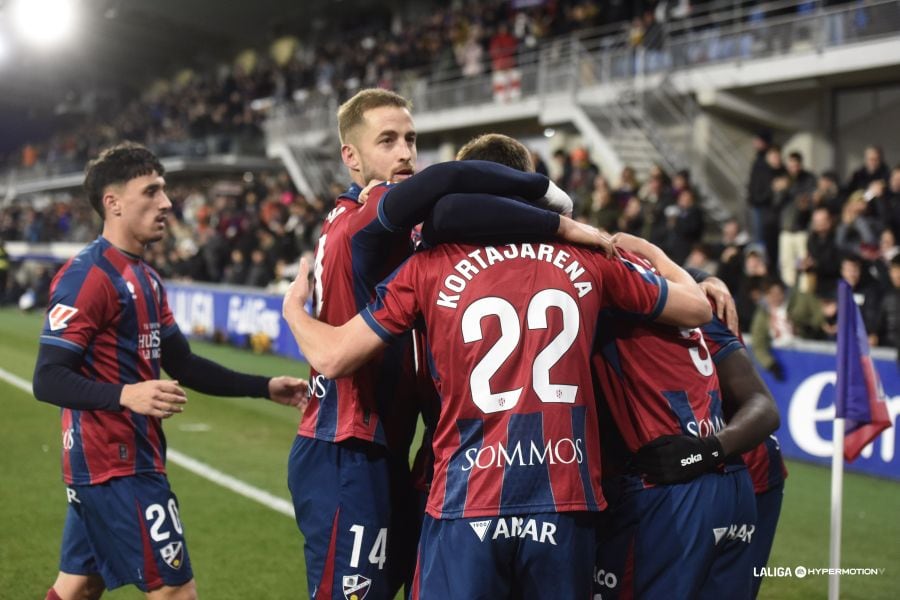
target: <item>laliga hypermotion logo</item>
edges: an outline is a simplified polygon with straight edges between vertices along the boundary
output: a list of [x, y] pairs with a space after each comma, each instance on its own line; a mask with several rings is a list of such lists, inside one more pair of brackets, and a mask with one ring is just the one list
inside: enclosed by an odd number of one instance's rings
[[343, 576], [342, 581], [342, 590], [347, 600], [364, 600], [371, 587], [371, 580], [361, 575], [357, 575]]

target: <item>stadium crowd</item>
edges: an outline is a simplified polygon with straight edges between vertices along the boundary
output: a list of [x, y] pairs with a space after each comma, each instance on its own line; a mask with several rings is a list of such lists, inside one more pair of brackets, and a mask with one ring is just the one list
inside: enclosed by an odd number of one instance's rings
[[[260, 152], [262, 138], [260, 126], [270, 106], [293, 102], [319, 105], [328, 98], [341, 102], [364, 87], [406, 88], [422, 78], [444, 80], [514, 70], [523, 53], [533, 52], [542, 43], [575, 32], [599, 31], [632, 47], [648, 50], [648, 65], [657, 69], [678, 59], [675, 49], [663, 55], [663, 25], [691, 15], [718, 14], [689, 29], [691, 33], [714, 31], [734, 19], [734, 5], [710, 0], [673, 1], [645, 0], [639, 2], [567, 0], [477, 0], [437, 6], [416, 15], [400, 15], [350, 26], [334, 22], [333, 27], [299, 38], [291, 34], [272, 40], [268, 52], [247, 49], [230, 64], [184, 69], [170, 81], [158, 81], [136, 97], [125, 94], [118, 99], [100, 101], [87, 94], [80, 104], [89, 108], [73, 111], [49, 138], [35, 140], [0, 157], [0, 167], [55, 173], [79, 170], [89, 157], [121, 139], [140, 140], [160, 156], [186, 155], [197, 156], [227, 152]], [[760, 2], [741, 2], [741, 19], [754, 26], [769, 18], [811, 14], [816, 3], [800, 2], [773, 9]], [[712, 37], [701, 43], [685, 51], [715, 59], [742, 51]], [[870, 27], [873, 19], [861, 16], [855, 27]], [[821, 3], [828, 8], [850, 0], [831, 0]], [[494, 94], [497, 99], [510, 99], [508, 94]], [[759, 42], [769, 46], [773, 41], [767, 38]]]
[[[537, 167], [573, 197], [577, 218], [611, 232], [622, 231], [645, 237], [664, 249], [676, 262], [717, 274], [735, 294], [742, 330], [752, 332], [759, 360], [778, 376], [782, 370], [766, 348], [786, 344], [795, 338], [833, 340], [836, 332], [836, 282], [841, 275], [852, 283], [874, 344], [893, 347], [900, 345], [900, 217], [900, 166], [890, 169], [877, 146], [866, 148], [863, 165], [843, 183], [833, 170], [816, 174], [805, 168], [803, 155], [792, 151], [786, 158], [765, 131], [755, 138], [757, 155], [748, 175], [746, 230], [737, 217], [716, 225], [703, 212], [687, 171], [669, 174], [656, 167], [644, 182], [628, 166], [615, 179], [600, 171], [584, 148], [558, 149], [546, 162], [537, 155]], [[175, 181], [170, 189], [174, 207], [169, 219], [170, 237], [151, 248], [148, 260], [165, 278], [265, 287], [286, 279], [300, 255], [313, 250], [324, 215], [342, 188], [335, 183], [328, 200], [299, 194], [285, 171], [214, 181]], [[0, 240], [36, 242], [56, 241], [87, 242], [96, 235], [98, 225], [85, 201], [68, 195], [43, 204], [15, 203], [0, 210]], [[1, 298], [11, 303], [35, 284], [39, 300], [50, 282], [40, 267], [11, 278]]]
[[[562, 148], [537, 165], [573, 196], [579, 218], [604, 229], [642, 235], [666, 250], [677, 262], [717, 273], [736, 294], [743, 331], [752, 331], [761, 362], [778, 374], [781, 369], [764, 349], [795, 338], [834, 339], [835, 287], [839, 274], [854, 282], [874, 343], [896, 347], [900, 341], [900, 306], [897, 291], [900, 278], [896, 240], [900, 232], [900, 169], [889, 170], [878, 148], [867, 148], [863, 166], [843, 183], [835, 172], [811, 173], [798, 152], [785, 156], [765, 132], [757, 138], [757, 156], [749, 172], [747, 230], [741, 228], [742, 219], [732, 218], [718, 227], [705, 216], [688, 172], [667, 173], [656, 167], [643, 182], [629, 166], [617, 175], [601, 173], [584, 148]], [[233, 151], [254, 152], [262, 147], [263, 98], [277, 102], [327, 97], [342, 99], [365, 86], [397, 87], [399, 73], [449, 73], [471, 76], [515, 66], [516, 56], [548, 38], [620, 22], [629, 44], [654, 50], [662, 21], [683, 16], [679, 3], [514, 2], [485, 0], [442, 7], [416, 19], [394, 19], [389, 28], [378, 25], [346, 30], [304, 46], [289, 36], [273, 43], [271, 56], [250, 53], [215, 72], [193, 71], [122, 106], [113, 105], [39, 143], [28, 145], [7, 158], [6, 164], [58, 173], [76, 170], [103, 147], [123, 139], [141, 140], [160, 155], [202, 155]], [[217, 182], [177, 183], [171, 191], [175, 207], [170, 218], [171, 236], [148, 257], [164, 277], [263, 287], [283, 278], [285, 267], [313, 248], [328, 202], [298, 194], [285, 171]], [[42, 203], [14, 203], [0, 209], [1, 240], [86, 242], [94, 237], [98, 226], [86, 204], [67, 196]], [[39, 265], [8, 278], [0, 302], [13, 302], [29, 289], [42, 300], [48, 277]], [[356, 52], [348, 38], [356, 40], [366, 52]], [[691, 2], [695, 12], [712, 3]]]

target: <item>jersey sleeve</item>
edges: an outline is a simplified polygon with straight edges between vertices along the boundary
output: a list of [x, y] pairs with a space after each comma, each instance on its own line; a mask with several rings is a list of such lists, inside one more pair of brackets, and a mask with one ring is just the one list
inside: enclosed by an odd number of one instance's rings
[[723, 321], [719, 320], [714, 311], [712, 320], [700, 329], [706, 341], [710, 353], [715, 364], [718, 364], [733, 352], [745, 347], [740, 338], [730, 331]]
[[665, 306], [668, 293], [668, 284], [666, 280], [638, 262], [620, 258], [611, 259], [595, 252], [595, 261], [600, 267], [604, 307], [629, 316], [653, 320], [659, 316]]
[[396, 337], [413, 328], [416, 321], [421, 312], [415, 289], [418, 258], [423, 255], [416, 255], [406, 261], [376, 287], [376, 297], [360, 314], [369, 327], [386, 343], [392, 342]]
[[50, 299], [40, 339], [41, 343], [54, 345], [74, 351], [80, 354], [88, 347], [103, 325], [113, 319], [118, 308], [116, 297], [110, 287], [108, 279], [99, 269], [75, 267], [66, 268], [56, 278], [52, 285]]
[[549, 186], [549, 181], [544, 175], [523, 172], [491, 161], [467, 160], [440, 163], [430, 166], [414, 176], [391, 187], [389, 193], [384, 195], [378, 209], [379, 224], [394, 232], [406, 230], [425, 220], [439, 200], [445, 195], [455, 193], [481, 193], [508, 197], [512, 196], [535, 202], [544, 196]]
[[436, 204], [432, 213], [426, 220], [423, 229], [423, 241], [429, 246], [447, 242], [474, 242], [488, 244], [503, 243], [519, 240], [552, 239], [559, 228], [560, 216], [556, 213], [510, 198], [488, 194], [451, 194], [444, 197]]

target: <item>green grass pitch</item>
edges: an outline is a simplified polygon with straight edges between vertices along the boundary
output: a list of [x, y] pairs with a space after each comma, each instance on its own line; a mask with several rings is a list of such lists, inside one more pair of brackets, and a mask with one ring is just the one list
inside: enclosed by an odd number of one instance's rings
[[[60, 435], [58, 409], [37, 401], [16, 387], [0, 379], [3, 409], [0, 437], [0, 599], [43, 598], [58, 569], [59, 542], [67, 503], [59, 467]], [[200, 597], [218, 600], [253, 598], [305, 598], [305, 572], [302, 557], [302, 540], [292, 519], [261, 504], [238, 495], [170, 463], [168, 475], [179, 500]], [[243, 481], [287, 500], [286, 463], [298, 420], [296, 411], [260, 400], [211, 398], [191, 391], [186, 412], [165, 422], [169, 446]], [[895, 598], [900, 588], [900, 484], [851, 474], [845, 476], [843, 566], [885, 568], [883, 575], [842, 577], [841, 598]], [[828, 567], [829, 473], [824, 468], [792, 462], [781, 519], [769, 567]], [[0, 309], [0, 367], [30, 382], [42, 316]], [[258, 373], [307, 375], [306, 365], [278, 357], [254, 355], [246, 351], [195, 342], [196, 352], [234, 368]], [[827, 575], [766, 579], [760, 598], [781, 599], [826, 598]], [[104, 596], [123, 599], [144, 597], [130, 586]]]

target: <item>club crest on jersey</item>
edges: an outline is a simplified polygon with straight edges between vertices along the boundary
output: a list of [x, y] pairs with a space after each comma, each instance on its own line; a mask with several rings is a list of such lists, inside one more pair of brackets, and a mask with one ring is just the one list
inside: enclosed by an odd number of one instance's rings
[[342, 581], [342, 590], [347, 600], [364, 600], [371, 587], [371, 580], [361, 575], [357, 575], [343, 576]]
[[51, 331], [58, 331], [66, 328], [70, 320], [78, 311], [78, 309], [70, 306], [59, 303], [55, 305], [48, 313], [48, 322]]
[[478, 521], [470, 522], [470, 526], [478, 537], [480, 541], [484, 541], [487, 530], [491, 523], [491, 520], [484, 520]]
[[183, 543], [180, 541], [174, 541], [163, 547], [160, 551], [160, 555], [167, 565], [173, 569], [178, 570], [182, 565], [184, 561], [184, 552]]

